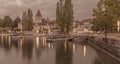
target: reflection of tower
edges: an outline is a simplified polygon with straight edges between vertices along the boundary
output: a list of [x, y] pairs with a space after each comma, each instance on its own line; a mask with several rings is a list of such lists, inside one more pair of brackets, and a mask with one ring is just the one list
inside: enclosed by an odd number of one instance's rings
[[45, 48], [43, 39], [45, 38], [37, 36], [35, 38], [35, 45], [36, 43], [35, 47], [37, 47], [35, 49], [37, 58], [39, 58], [42, 51], [43, 49], [44, 51], [44, 47]]
[[68, 43], [63, 44], [65, 43], [60, 43], [57, 45], [56, 52], [56, 64], [72, 64], [72, 59], [73, 51], [72, 46], [68, 45], [70, 44]]
[[40, 54], [42, 50], [41, 46], [42, 46], [40, 42], [40, 37], [38, 35], [35, 39], [36, 45], [36, 47], [35, 51], [36, 49], [36, 54], [39, 59]]

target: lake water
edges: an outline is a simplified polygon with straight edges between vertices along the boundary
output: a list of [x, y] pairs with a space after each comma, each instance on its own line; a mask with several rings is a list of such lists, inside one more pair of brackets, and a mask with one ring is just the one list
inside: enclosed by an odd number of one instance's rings
[[15, 36], [16, 37], [10, 36], [0, 36], [0, 64], [120, 64], [120, 63], [115, 60], [101, 51], [96, 49], [95, 49], [89, 45], [82, 45], [78, 43], [68, 42], [51, 42], [53, 43], [46, 42], [46, 37], [40, 37], [36, 36], [36, 37], [27, 36], [23, 37], [19, 37]]

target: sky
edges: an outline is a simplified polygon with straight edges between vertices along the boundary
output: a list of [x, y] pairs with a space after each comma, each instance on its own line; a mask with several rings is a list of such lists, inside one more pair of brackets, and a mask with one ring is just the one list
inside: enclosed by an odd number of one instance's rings
[[[53, 20], [55, 19], [56, 9], [56, 3], [59, 1], [57, 0], [0, 0], [0, 16], [1, 18], [7, 15], [12, 17], [13, 18], [17, 17], [15, 16], [20, 16], [21, 18], [23, 11], [24, 11], [30, 8], [31, 10], [32, 8], [34, 14], [35, 16], [38, 9], [39, 9], [41, 13], [44, 18], [50, 18], [48, 19]], [[74, 11], [74, 14], [75, 20], [80, 20], [92, 18], [93, 10], [93, 8], [95, 8], [97, 4], [97, 2], [100, 0], [72, 0], [72, 1], [74, 8], [73, 7]]]

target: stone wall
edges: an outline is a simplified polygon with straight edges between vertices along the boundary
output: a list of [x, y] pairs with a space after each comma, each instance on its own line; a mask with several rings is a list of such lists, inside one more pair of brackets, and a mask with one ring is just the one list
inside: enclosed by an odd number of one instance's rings
[[114, 55], [120, 58], [120, 40], [118, 39], [106, 38], [108, 39], [104, 38], [100, 37], [102, 38], [99, 37], [92, 37], [92, 36], [89, 38], [92, 43], [100, 47]]

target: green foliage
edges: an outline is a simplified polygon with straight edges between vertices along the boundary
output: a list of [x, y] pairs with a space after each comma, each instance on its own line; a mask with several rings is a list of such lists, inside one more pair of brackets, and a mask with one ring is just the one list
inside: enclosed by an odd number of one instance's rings
[[27, 15], [26, 11], [24, 11], [22, 17], [22, 30], [26, 30], [26, 29], [27, 21], [26, 23], [27, 19]]
[[30, 31], [34, 28], [33, 25], [34, 27], [33, 22], [33, 13], [31, 9], [28, 9], [28, 16], [27, 14], [28, 18], [28, 26], [29, 24], [28, 30], [30, 30]]
[[1, 31], [5, 31], [5, 32], [9, 30], [12, 30], [13, 21], [12, 20], [9, 16], [4, 16], [4, 18], [2, 19], [0, 19], [0, 29]]
[[9, 16], [5, 16], [4, 19], [4, 23], [3, 24], [4, 26], [2, 27], [5, 27], [9, 29], [13, 28], [12, 27], [12, 22], [13, 22], [11, 18]]
[[68, 34], [71, 30], [72, 32], [73, 24], [73, 18], [74, 20], [73, 13], [73, 6], [71, 2], [71, 0], [67, 0], [63, 1], [64, 0], [59, 0], [58, 4], [57, 2], [56, 15], [56, 21], [61, 30], [67, 32]]
[[57, 3], [56, 16], [56, 20], [57, 24], [61, 30], [62, 31], [64, 31], [65, 25], [64, 26], [63, 15], [63, 0], [61, 0]]
[[71, 0], [65, 0], [64, 9], [64, 13], [63, 11], [64, 16], [64, 20], [66, 25], [65, 25], [67, 33], [70, 31], [72, 31], [73, 25], [73, 18], [74, 20], [73, 13], [73, 6], [71, 2]]
[[100, 0], [97, 5], [97, 8], [94, 9], [94, 14], [93, 15], [95, 18], [93, 22], [93, 27], [91, 28], [95, 31], [104, 31], [106, 28], [108, 31], [112, 31], [115, 27], [116, 28], [117, 21], [119, 20], [120, 16], [120, 11], [119, 13], [120, 9], [120, 6], [119, 8], [120, 4], [120, 1], [118, 0]]
[[21, 19], [18, 17], [17, 16], [13, 23], [12, 29], [16, 28], [17, 26], [18, 28], [18, 23], [21, 22]]
[[25, 10], [23, 13], [22, 20], [22, 24], [23, 30], [27, 31], [31, 31], [33, 28], [33, 13], [31, 9], [28, 9], [28, 10], [27, 14]]
[[5, 27], [5, 26], [4, 23], [5, 25], [4, 19], [0, 19], [0, 27]]

